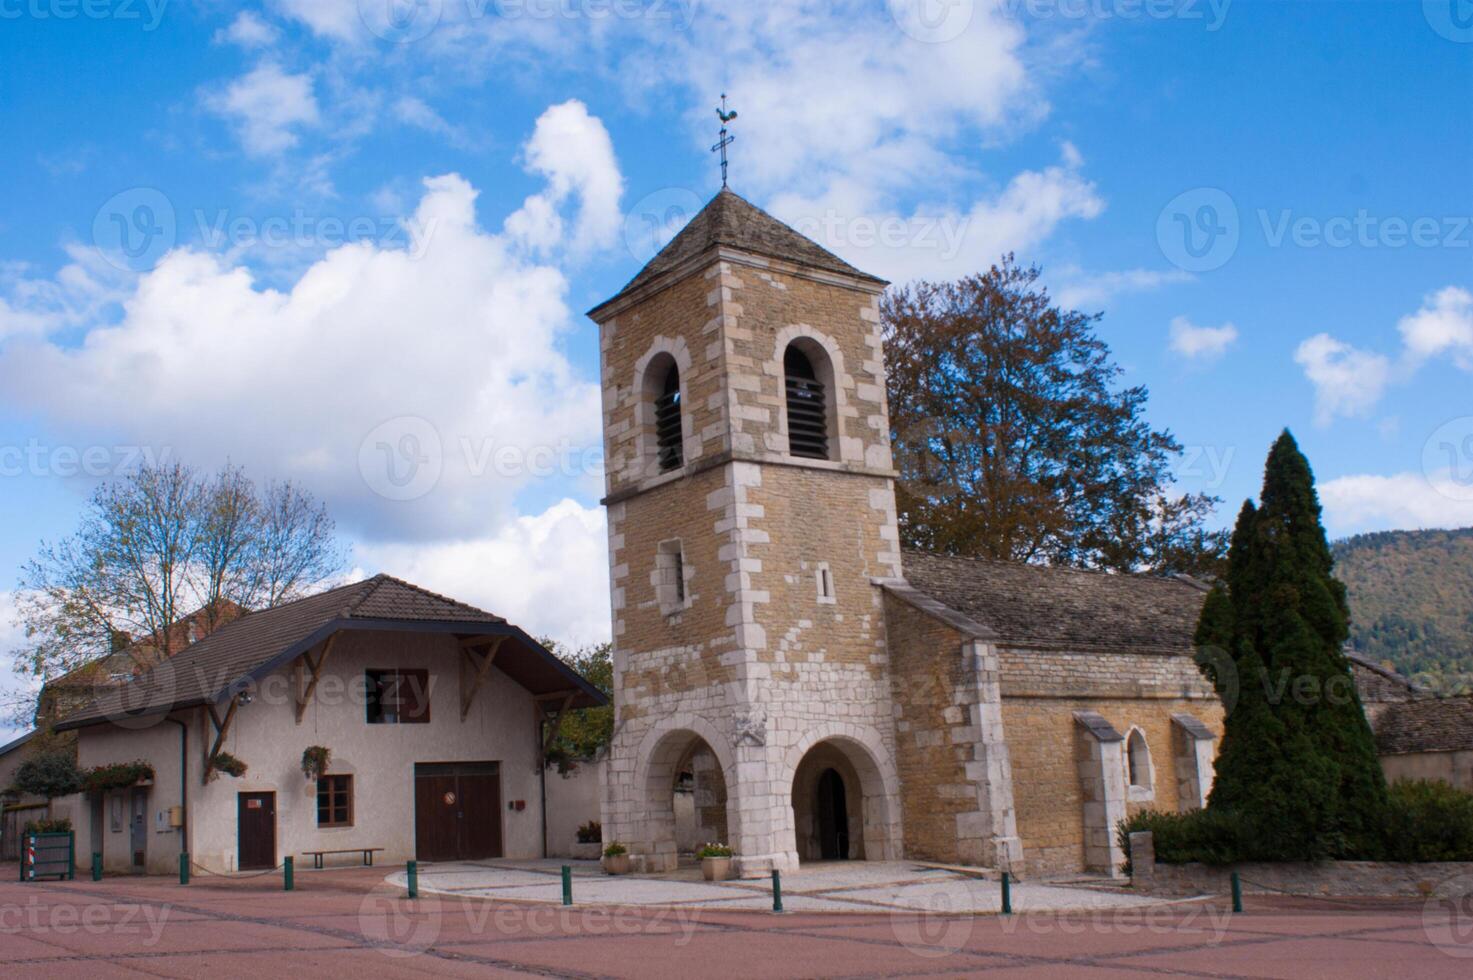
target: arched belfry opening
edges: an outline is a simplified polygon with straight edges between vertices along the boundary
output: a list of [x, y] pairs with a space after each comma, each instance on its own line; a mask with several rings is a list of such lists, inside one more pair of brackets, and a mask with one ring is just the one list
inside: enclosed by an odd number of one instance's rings
[[652, 401], [657, 467], [661, 473], [680, 468], [683, 464], [683, 432], [681, 382], [680, 372], [674, 358], [667, 354], [663, 354], [650, 363], [648, 374], [647, 395]]
[[806, 349], [796, 342], [789, 345], [784, 355], [789, 452], [795, 456], [817, 459], [829, 459], [831, 443], [830, 433], [831, 371], [822, 350]]

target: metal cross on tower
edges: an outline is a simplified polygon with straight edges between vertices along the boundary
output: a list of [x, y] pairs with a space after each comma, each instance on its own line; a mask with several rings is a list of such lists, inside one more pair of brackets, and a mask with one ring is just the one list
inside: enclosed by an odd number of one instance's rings
[[727, 124], [738, 117], [737, 111], [727, 111], [727, 97], [724, 92], [721, 97], [722, 103], [716, 111], [722, 124], [719, 141], [711, 148], [712, 152], [720, 152], [723, 188], [727, 188], [728, 166], [727, 147], [734, 141], [735, 137], [728, 134]]

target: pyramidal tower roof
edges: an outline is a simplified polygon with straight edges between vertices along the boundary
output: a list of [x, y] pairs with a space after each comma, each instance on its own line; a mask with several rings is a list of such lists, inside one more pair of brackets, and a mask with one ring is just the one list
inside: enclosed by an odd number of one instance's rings
[[724, 187], [638, 274], [615, 295], [589, 313], [594, 314], [631, 292], [653, 282], [692, 259], [720, 245], [809, 267], [882, 284], [884, 280], [860, 271], [811, 240]]

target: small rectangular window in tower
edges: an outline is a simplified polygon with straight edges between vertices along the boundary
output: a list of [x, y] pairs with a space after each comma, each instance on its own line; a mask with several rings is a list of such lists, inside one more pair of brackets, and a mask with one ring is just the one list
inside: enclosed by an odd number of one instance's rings
[[832, 604], [836, 602], [833, 579], [829, 563], [818, 563], [816, 574], [817, 588], [817, 598], [820, 603]]
[[689, 608], [690, 598], [687, 579], [690, 574], [684, 559], [681, 539], [670, 539], [659, 543], [656, 556], [656, 565], [652, 577], [658, 603], [663, 615], [669, 616]]

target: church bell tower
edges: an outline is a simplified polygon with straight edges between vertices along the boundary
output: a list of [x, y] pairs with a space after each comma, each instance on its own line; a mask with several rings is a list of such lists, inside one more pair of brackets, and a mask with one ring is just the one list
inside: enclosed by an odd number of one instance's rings
[[604, 840], [626, 843], [638, 870], [668, 870], [686, 845], [721, 839], [736, 849], [738, 873], [751, 876], [813, 858], [899, 859], [901, 835], [890, 684], [881, 593], [874, 581], [901, 577], [878, 296], [884, 286], [725, 188], [622, 290], [590, 312], [600, 329], [615, 679], [616, 724], [603, 793]]

